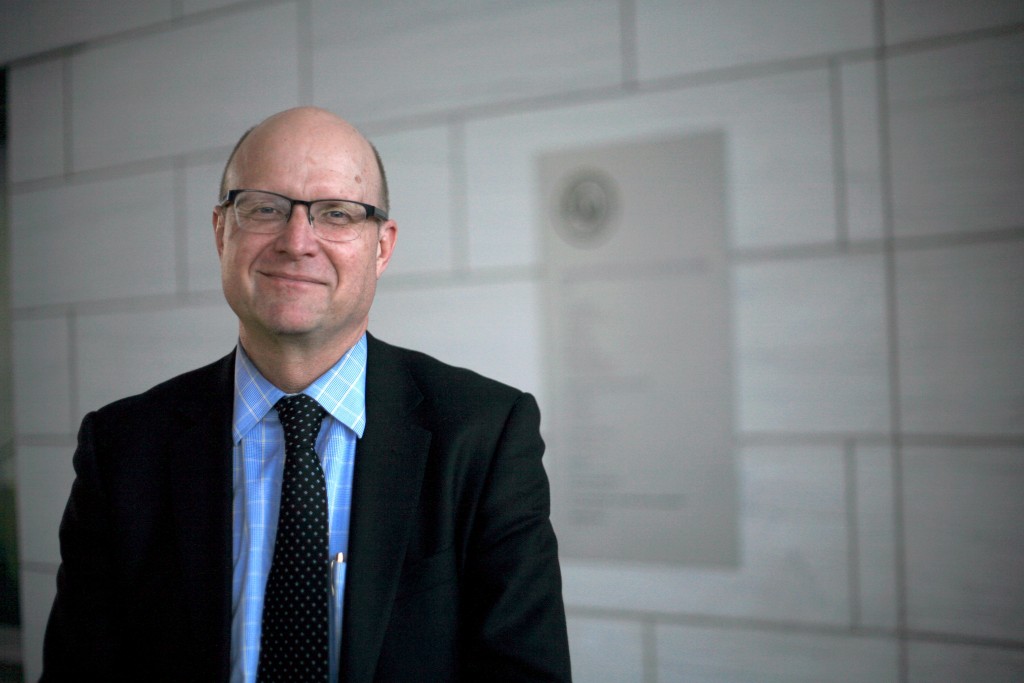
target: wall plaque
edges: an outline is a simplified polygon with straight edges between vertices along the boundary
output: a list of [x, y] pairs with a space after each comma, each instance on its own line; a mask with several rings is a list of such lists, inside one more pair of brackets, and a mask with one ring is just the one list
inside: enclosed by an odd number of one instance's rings
[[731, 567], [737, 565], [738, 519], [733, 440], [733, 384], [730, 280], [727, 259], [725, 137], [718, 132], [548, 153], [538, 160], [544, 229], [548, 372], [553, 400], [545, 408], [545, 434], [550, 446], [545, 461], [553, 484], [553, 512], [563, 558]]

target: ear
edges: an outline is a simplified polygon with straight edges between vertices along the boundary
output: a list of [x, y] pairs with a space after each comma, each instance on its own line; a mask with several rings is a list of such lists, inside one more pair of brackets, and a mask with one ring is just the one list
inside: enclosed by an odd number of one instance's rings
[[378, 229], [376, 267], [378, 279], [383, 273], [389, 264], [397, 239], [397, 223], [392, 220], [388, 220], [381, 225]]
[[212, 213], [212, 222], [218, 256], [223, 256], [224, 244], [225, 215], [222, 206], [215, 206]]

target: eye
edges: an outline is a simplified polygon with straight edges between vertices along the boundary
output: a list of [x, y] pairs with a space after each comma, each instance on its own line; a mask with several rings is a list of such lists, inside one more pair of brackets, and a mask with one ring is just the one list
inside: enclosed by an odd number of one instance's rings
[[359, 206], [344, 202], [331, 202], [316, 206], [316, 221], [332, 227], [345, 226], [358, 222], [359, 218], [353, 208]]
[[273, 221], [286, 220], [288, 215], [288, 207], [282, 203], [263, 198], [251, 198], [247, 197], [242, 201], [236, 204], [237, 210], [243, 217], [249, 220], [260, 221]]
[[347, 222], [351, 220], [351, 216], [346, 212], [339, 209], [335, 209], [324, 213], [324, 217], [329, 220], [335, 222]]

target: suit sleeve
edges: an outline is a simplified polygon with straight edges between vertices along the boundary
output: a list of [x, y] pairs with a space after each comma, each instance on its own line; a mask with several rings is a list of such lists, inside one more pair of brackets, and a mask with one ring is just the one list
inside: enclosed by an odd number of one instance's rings
[[469, 658], [470, 680], [513, 681], [570, 681], [571, 675], [556, 539], [550, 521], [550, 490], [542, 462], [544, 444], [539, 433], [540, 415], [534, 398], [522, 393], [509, 412], [491, 462], [472, 535], [468, 566], [471, 585], [471, 626], [476, 635], [474, 650]]
[[51, 612], [44, 640], [42, 682], [73, 680], [116, 680], [111, 664], [117, 659], [116, 644], [119, 640], [114, 631], [111, 615], [116, 599], [112, 584], [114, 573], [111, 543], [107, 533], [104, 498], [95, 445], [95, 414], [91, 414], [83, 421], [73, 462], [76, 476], [60, 527], [61, 563], [57, 576], [57, 594]]

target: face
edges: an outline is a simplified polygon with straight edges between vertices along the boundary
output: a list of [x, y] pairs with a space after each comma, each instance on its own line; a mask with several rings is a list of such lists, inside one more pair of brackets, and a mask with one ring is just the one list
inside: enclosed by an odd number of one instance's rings
[[[377, 281], [389, 263], [398, 230], [394, 222], [366, 221], [359, 239], [342, 243], [320, 240], [312, 231], [305, 208], [297, 205], [285, 230], [277, 235], [255, 234], [238, 230], [231, 207], [214, 209], [213, 222], [226, 299], [240, 320], [240, 335], [244, 346], [295, 344], [322, 351], [337, 350], [340, 355], [365, 332]], [[239, 149], [228, 173], [230, 188], [261, 189], [304, 200], [343, 198], [378, 205], [379, 175], [371, 147], [352, 127], [327, 112], [303, 109], [286, 112], [268, 120], [250, 133]]]

